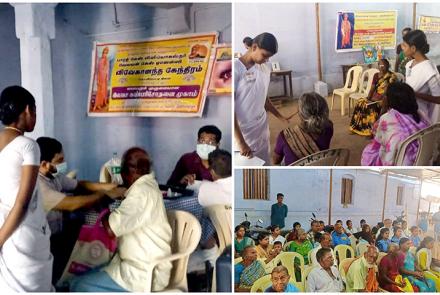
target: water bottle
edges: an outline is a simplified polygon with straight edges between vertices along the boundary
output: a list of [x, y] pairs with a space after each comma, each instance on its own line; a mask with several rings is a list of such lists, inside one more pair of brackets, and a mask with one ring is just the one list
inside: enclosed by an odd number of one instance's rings
[[123, 183], [121, 175], [121, 159], [119, 159], [116, 152], [115, 153], [114, 151], [113, 156], [110, 162], [110, 169], [112, 181], [112, 183], [118, 184], [118, 185]]

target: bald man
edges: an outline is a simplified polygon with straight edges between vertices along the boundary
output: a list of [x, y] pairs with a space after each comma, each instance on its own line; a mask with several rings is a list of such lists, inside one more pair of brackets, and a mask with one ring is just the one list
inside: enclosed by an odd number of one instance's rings
[[149, 273], [148, 268], [151, 262], [157, 259], [172, 255], [170, 246], [172, 234], [166, 213], [161, 192], [152, 172], [150, 159], [146, 151], [138, 147], [133, 147], [124, 153], [121, 166], [121, 174], [124, 184], [128, 189], [125, 194], [125, 198], [119, 207], [103, 220], [103, 224], [110, 236], [116, 236], [118, 240], [118, 250], [110, 264], [100, 271], [79, 277], [72, 282], [70, 291], [79, 292], [141, 292], [160, 291], [168, 285], [172, 266], [170, 262], [163, 263], [154, 268], [152, 285], [150, 291]]

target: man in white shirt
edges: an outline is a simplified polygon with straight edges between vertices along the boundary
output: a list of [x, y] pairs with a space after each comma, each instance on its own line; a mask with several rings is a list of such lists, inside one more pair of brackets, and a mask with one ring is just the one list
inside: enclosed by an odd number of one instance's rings
[[203, 181], [199, 189], [198, 200], [201, 206], [206, 207], [222, 204], [232, 204], [232, 188], [231, 165], [231, 154], [224, 150], [218, 149], [208, 154], [208, 159], [210, 172], [214, 181], [213, 182], [207, 181]]
[[308, 276], [307, 280], [306, 291], [309, 292], [318, 292], [335, 293], [342, 292], [344, 289], [343, 282], [338, 270], [334, 265], [334, 259], [331, 252], [329, 248], [320, 248], [316, 254], [316, 257], [319, 262], [320, 266], [313, 269]]
[[320, 266], [316, 256], [317, 252], [322, 248], [326, 248], [330, 249], [331, 252], [334, 260], [334, 265], [337, 266], [336, 261], [336, 257], [335, 257], [333, 249], [331, 248], [332, 242], [332, 238], [330, 234], [329, 233], [325, 233], [321, 234], [322, 233], [317, 233], [316, 236], [319, 237], [319, 241], [320, 245], [312, 250], [311, 254], [310, 254], [312, 266]]
[[154, 270], [152, 276], [154, 282], [147, 280], [150, 276], [149, 267], [152, 261], [171, 255], [171, 246], [172, 232], [167, 217], [162, 195], [151, 168], [151, 162], [146, 150], [136, 147], [126, 151], [122, 159], [121, 174], [125, 185], [128, 189], [120, 206], [108, 216], [103, 218], [103, 224], [110, 236], [116, 236], [118, 240], [118, 250], [109, 264], [102, 270], [82, 276], [72, 280], [70, 291], [79, 292], [147, 292], [163, 290], [168, 284], [172, 266], [170, 262], [159, 264]]

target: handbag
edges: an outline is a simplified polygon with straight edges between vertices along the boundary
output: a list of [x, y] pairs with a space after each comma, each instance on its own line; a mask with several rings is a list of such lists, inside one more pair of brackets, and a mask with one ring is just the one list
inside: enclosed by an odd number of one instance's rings
[[105, 228], [102, 226], [101, 221], [104, 216], [109, 213], [109, 209], [105, 208], [99, 215], [94, 225], [90, 225], [86, 224], [82, 226], [77, 240], [63, 274], [57, 284], [58, 287], [66, 287], [70, 279], [76, 276], [80, 275], [109, 263], [113, 256], [117, 248], [117, 239], [109, 236]]

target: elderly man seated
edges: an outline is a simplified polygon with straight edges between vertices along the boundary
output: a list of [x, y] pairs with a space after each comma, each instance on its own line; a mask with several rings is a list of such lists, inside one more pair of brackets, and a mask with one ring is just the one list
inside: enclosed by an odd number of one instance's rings
[[344, 290], [342, 279], [337, 268], [334, 264], [334, 259], [331, 250], [328, 248], [322, 248], [317, 251], [316, 256], [320, 266], [318, 267], [314, 267], [310, 273], [307, 279], [306, 292], [340, 292]]
[[242, 252], [242, 256], [243, 260], [239, 263], [235, 264], [234, 271], [234, 286], [235, 292], [249, 292], [254, 282], [266, 274], [263, 264], [257, 260], [257, 253], [254, 246], [246, 246]]
[[210, 153], [208, 157], [209, 168], [212, 176], [213, 182], [207, 181], [203, 181], [199, 189], [198, 198], [199, 203], [204, 207], [221, 204], [232, 204], [232, 176], [231, 178], [232, 165], [231, 154], [225, 150], [217, 149]]
[[369, 246], [367, 250], [364, 255], [352, 262], [348, 269], [346, 276], [346, 286], [347, 292], [378, 292], [379, 284], [377, 280], [377, 276], [378, 268], [376, 262], [378, 256], [378, 252], [377, 248], [373, 246]]
[[279, 292], [286, 293], [299, 292], [298, 288], [289, 282], [290, 278], [290, 276], [286, 267], [281, 265], [281, 266], [274, 267], [271, 273], [271, 277], [272, 285], [264, 291], [267, 292]]
[[336, 261], [336, 257], [332, 248], [331, 249], [332, 243], [332, 238], [330, 234], [329, 233], [325, 233], [321, 234], [322, 233], [317, 233], [316, 236], [319, 241], [319, 246], [313, 249], [310, 255], [311, 259], [311, 264], [314, 266], [318, 266], [320, 265], [317, 259], [316, 255], [320, 248], [326, 248], [330, 249], [331, 252], [334, 260], [335, 266], [337, 266]]
[[[147, 279], [149, 274], [147, 269], [151, 261], [171, 255], [171, 249], [170, 245], [172, 236], [171, 228], [169, 224], [163, 202], [162, 195], [151, 168], [151, 161], [146, 151], [136, 146], [126, 151], [122, 158], [121, 175], [125, 185], [128, 189], [125, 194], [125, 198], [119, 207], [102, 221], [110, 236], [116, 236], [118, 240], [118, 248], [117, 252], [109, 264], [101, 270], [73, 279], [71, 283], [71, 291], [78, 292], [149, 292]], [[170, 262], [160, 264], [154, 269], [152, 287], [152, 291], [160, 291], [168, 285], [172, 266]]]
[[337, 222], [334, 227], [334, 232], [333, 230], [332, 236], [333, 244], [335, 247], [342, 244], [342, 245], [346, 245], [350, 246], [351, 244], [351, 242], [348, 236], [344, 231], [344, 229], [342, 223], [338, 222]]
[[185, 187], [194, 183], [195, 180], [206, 180], [213, 181], [209, 168], [208, 155], [219, 147], [222, 134], [220, 130], [215, 126], [211, 125], [207, 125], [199, 129], [196, 148], [193, 152], [184, 154], [178, 161], [173, 172], [167, 182], [168, 185], [180, 186]]

